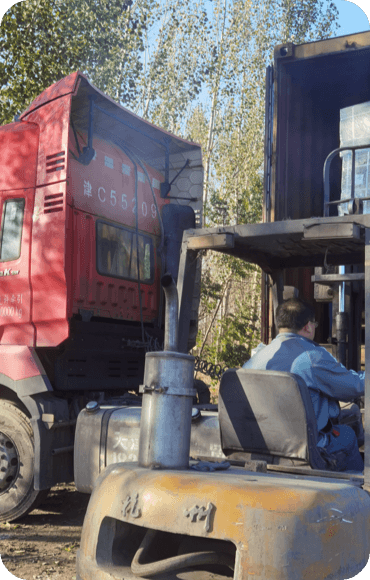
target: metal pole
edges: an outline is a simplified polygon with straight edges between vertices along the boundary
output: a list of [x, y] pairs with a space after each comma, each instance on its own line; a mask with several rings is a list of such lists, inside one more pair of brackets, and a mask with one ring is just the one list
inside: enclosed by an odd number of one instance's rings
[[178, 351], [184, 353], [188, 353], [188, 343], [190, 331], [190, 322], [191, 318], [195, 283], [197, 267], [197, 258], [198, 252], [193, 250], [188, 250], [188, 241], [187, 232], [191, 233], [194, 230], [186, 230], [183, 235], [180, 258], [177, 284], [179, 307], [178, 342]]
[[178, 294], [175, 282], [172, 278], [171, 274], [167, 273], [162, 277], [161, 283], [166, 297], [165, 322], [164, 351], [178, 351]]
[[[345, 311], [345, 282], [341, 282], [339, 286], [339, 312], [341, 312], [341, 313]], [[339, 266], [339, 274], [344, 276], [345, 272], [345, 266]]]
[[336, 316], [337, 338], [338, 347], [337, 354], [337, 360], [345, 366], [347, 365], [347, 344], [348, 322], [348, 313], [344, 312], [339, 312]]
[[[339, 285], [339, 311], [336, 317], [337, 339], [338, 348], [337, 351], [337, 357], [339, 362], [346, 366], [347, 360], [347, 346], [348, 318], [348, 313], [345, 312], [345, 282], [341, 282]], [[341, 265], [343, 266], [339, 266], [339, 274], [344, 276], [345, 272], [345, 266]]]
[[365, 262], [364, 266], [365, 276], [365, 419], [364, 423], [365, 431], [365, 457], [364, 480], [364, 489], [370, 492], [370, 457], [369, 453], [370, 449], [370, 229], [365, 227]]

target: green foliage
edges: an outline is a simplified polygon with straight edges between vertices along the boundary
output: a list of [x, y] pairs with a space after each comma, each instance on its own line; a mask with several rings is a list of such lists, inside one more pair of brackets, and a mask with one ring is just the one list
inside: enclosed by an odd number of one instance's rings
[[204, 83], [209, 76], [210, 70], [205, 55], [212, 26], [209, 21], [207, 7], [207, 3], [203, 0], [189, 0], [185, 3], [181, 0], [165, 0], [159, 4], [157, 13], [158, 31], [155, 36], [149, 33], [146, 37], [144, 67], [139, 83], [141, 94], [134, 111], [155, 123], [173, 132], [180, 132], [184, 130], [183, 119], [193, 108], [194, 102], [202, 90]]
[[[252, 312], [248, 306], [241, 303], [235, 304], [236, 310], [236, 314], [230, 313], [217, 325], [215, 338], [205, 348], [203, 352], [203, 358], [213, 363], [233, 368], [242, 366], [250, 357], [251, 349], [259, 343], [259, 317], [257, 313]], [[246, 337], [249, 342], [244, 342]]]
[[328, 37], [333, 31], [337, 30], [338, 26], [336, 20], [338, 16], [338, 11], [334, 3], [330, 1], [326, 3], [322, 0], [302, 0], [299, 2], [292, 0], [281, 0], [277, 5], [279, 13], [283, 16], [279, 31], [279, 35], [283, 43], [290, 41], [298, 44], [304, 42], [318, 40]]
[[0, 26], [0, 124], [10, 122], [39, 94], [46, 88], [61, 78], [77, 70], [81, 70], [102, 90], [121, 102], [129, 102], [137, 97], [136, 79], [140, 74], [142, 66], [140, 55], [144, 48], [143, 37], [146, 26], [147, 14], [154, 2], [150, 0], [137, 2], [133, 11], [133, 0], [24, 0], [13, 5], [5, 14]]
[[222, 285], [218, 282], [214, 280], [209, 271], [205, 270], [201, 280], [201, 294], [206, 300], [204, 304], [206, 311], [204, 312], [211, 313], [216, 306], [218, 300], [220, 300], [222, 293]]
[[[259, 336], [260, 324], [259, 320], [260, 310], [260, 270], [254, 266], [244, 264], [239, 260], [234, 259], [231, 264], [234, 273], [224, 282], [222, 286], [216, 285], [212, 276], [205, 276], [204, 283], [209, 291], [204, 291], [202, 295], [202, 313], [209, 326], [202, 324], [198, 339], [196, 354], [212, 363], [230, 367], [241, 366], [250, 356], [251, 349], [259, 343]], [[210, 288], [216, 291], [209, 293]], [[220, 267], [219, 260], [216, 266]], [[230, 262], [225, 264], [230, 267]]]

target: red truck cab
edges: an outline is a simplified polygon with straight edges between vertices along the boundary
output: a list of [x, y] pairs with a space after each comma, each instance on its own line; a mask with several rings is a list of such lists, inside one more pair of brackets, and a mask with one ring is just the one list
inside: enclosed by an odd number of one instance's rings
[[[99, 91], [81, 73], [76, 72], [54, 84], [34, 100], [18, 120], [0, 129], [0, 145], [3, 161], [0, 176], [1, 231], [0, 254], [0, 418], [5, 415], [4, 426], [0, 428], [0, 444], [4, 456], [0, 480], [0, 521], [27, 513], [34, 504], [33, 500], [20, 507], [15, 490], [22, 473], [22, 441], [29, 440], [33, 449], [25, 497], [34, 497], [57, 482], [73, 480], [73, 456], [74, 424], [80, 408], [91, 398], [117, 403], [137, 401], [130, 392], [138, 392], [142, 380], [146, 350], [159, 349], [163, 340], [163, 303], [159, 279], [168, 270], [176, 280], [183, 230], [200, 226], [202, 199], [202, 170], [200, 146], [176, 137], [136, 116]], [[20, 417], [14, 413], [21, 413], [25, 423], [22, 436], [12, 435]], [[196, 332], [197, 301], [190, 324]]]

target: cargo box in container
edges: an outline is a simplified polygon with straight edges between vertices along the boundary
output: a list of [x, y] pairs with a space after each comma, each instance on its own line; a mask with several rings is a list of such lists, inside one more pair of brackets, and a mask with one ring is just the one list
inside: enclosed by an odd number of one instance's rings
[[[323, 168], [325, 160], [329, 153], [340, 146], [340, 113], [342, 109], [370, 101], [370, 32], [356, 34], [300, 45], [288, 44], [278, 46], [275, 51], [274, 65], [267, 75], [267, 106], [265, 176], [265, 220], [272, 221], [323, 216]], [[331, 200], [340, 200], [342, 164], [339, 156], [333, 160], [331, 172]], [[333, 215], [338, 210], [332, 209]]]
[[[341, 109], [340, 114], [340, 147], [370, 145], [370, 101]], [[370, 148], [356, 151], [355, 160], [354, 197], [359, 198], [370, 197]], [[341, 199], [347, 199], [351, 196], [352, 174], [352, 153], [348, 151], [341, 152], [342, 166]], [[344, 215], [349, 214], [348, 203], [338, 206], [338, 211], [339, 215]], [[370, 213], [370, 201], [363, 201], [363, 213]]]

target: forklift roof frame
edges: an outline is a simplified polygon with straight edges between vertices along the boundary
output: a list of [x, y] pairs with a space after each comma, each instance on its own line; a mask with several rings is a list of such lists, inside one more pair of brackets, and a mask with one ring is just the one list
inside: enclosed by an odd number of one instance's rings
[[[273, 298], [275, 305], [282, 301], [283, 289], [283, 270], [289, 268], [323, 266], [328, 263], [335, 265], [364, 264], [364, 275], [356, 278], [364, 280], [365, 286], [365, 446], [364, 490], [370, 491], [370, 458], [366, 451], [370, 446], [369, 434], [370, 429], [370, 252], [370, 215], [348, 215], [350, 216], [315, 218], [266, 223], [219, 227], [184, 231], [178, 281], [179, 305], [179, 351], [186, 352], [189, 314], [191, 306], [191, 287], [193, 283], [198, 251], [208, 249], [228, 254], [261, 267], [264, 272], [270, 275], [273, 285]], [[348, 274], [343, 276], [343, 281], [348, 280]], [[337, 275], [336, 280], [342, 279]]]

